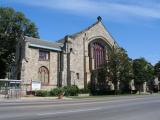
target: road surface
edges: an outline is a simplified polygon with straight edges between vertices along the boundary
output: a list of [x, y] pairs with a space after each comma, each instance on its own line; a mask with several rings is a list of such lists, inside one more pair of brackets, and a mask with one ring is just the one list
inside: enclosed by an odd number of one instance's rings
[[0, 120], [53, 120], [160, 120], [160, 96], [158, 95], [146, 95], [148, 96], [137, 97], [131, 96], [133, 97], [121, 97], [114, 99], [108, 99], [108, 97], [106, 97], [99, 99], [94, 98], [94, 99], [71, 100], [47, 101], [20, 102], [16, 103], [12, 102], [0, 103]]

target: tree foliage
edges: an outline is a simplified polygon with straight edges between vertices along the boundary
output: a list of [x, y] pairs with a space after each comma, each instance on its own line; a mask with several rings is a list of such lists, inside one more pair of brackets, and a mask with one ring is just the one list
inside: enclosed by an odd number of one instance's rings
[[[113, 84], [114, 84], [115, 90], [116, 91], [124, 89], [124, 87], [128, 86], [127, 90], [128, 88], [129, 90], [129, 84], [131, 80], [133, 75], [132, 66], [132, 60], [128, 57], [127, 53], [124, 48], [113, 47], [111, 51], [109, 52], [108, 57], [108, 67], [109, 75], [108, 77]], [[118, 83], [120, 83], [121, 88], [117, 88], [119, 87]]]
[[147, 82], [149, 87], [153, 87], [154, 75], [155, 72], [158, 77], [160, 74], [160, 62], [155, 65], [155, 71], [154, 73], [154, 68], [151, 63], [150, 63], [143, 58], [141, 58], [133, 60], [129, 58], [127, 53], [125, 50], [125, 49], [113, 46], [111, 50], [109, 51], [108, 52], [108, 58], [104, 65], [102, 65], [101, 69], [95, 70], [98, 71], [92, 74], [96, 75], [94, 77], [98, 76], [97, 78], [98, 84], [96, 87], [101, 90], [109, 90], [107, 85], [108, 83], [108, 81], [113, 83], [114, 84], [114, 88], [115, 94], [120, 93], [118, 92], [124, 93], [128, 92], [127, 93], [131, 92], [130, 84], [131, 80], [134, 80], [134, 83], [137, 91], [138, 90], [140, 93], [143, 83], [146, 82]]
[[154, 68], [154, 72], [156, 76], [157, 77], [158, 77], [159, 82], [160, 80], [160, 60], [159, 62], [155, 64]]
[[138, 58], [140, 59], [135, 59], [133, 62], [133, 69], [135, 84], [139, 92], [141, 91], [141, 88], [144, 82], [147, 82], [153, 79], [154, 79], [154, 69], [152, 65], [143, 58]]
[[[106, 86], [106, 82], [109, 81], [113, 83], [114, 84], [115, 94], [117, 94], [119, 90], [123, 91], [125, 89], [129, 90], [129, 85], [130, 81], [134, 78], [133, 77], [132, 60], [128, 57], [127, 52], [122, 48], [120, 48], [113, 46], [111, 50], [109, 51], [108, 52], [108, 59], [101, 69], [98, 70], [98, 82], [99, 80], [101, 84], [102, 83], [101, 87], [102, 87]], [[119, 89], [119, 84], [118, 84], [119, 82], [121, 87]]]
[[132, 63], [132, 59], [129, 58], [127, 53], [123, 48], [119, 48], [119, 52], [118, 57], [119, 61], [118, 68], [119, 68], [118, 71], [118, 79], [120, 83], [120, 91], [123, 92], [129, 92], [130, 90], [130, 83], [133, 78], [133, 71], [132, 67], [133, 69]]
[[24, 35], [32, 37], [39, 37], [35, 24], [28, 19], [26, 18], [24, 14], [20, 12], [16, 12], [14, 9], [10, 8], [8, 8], [0, 7], [0, 78], [4, 78], [8, 69], [9, 65], [14, 61], [15, 51], [17, 41]]

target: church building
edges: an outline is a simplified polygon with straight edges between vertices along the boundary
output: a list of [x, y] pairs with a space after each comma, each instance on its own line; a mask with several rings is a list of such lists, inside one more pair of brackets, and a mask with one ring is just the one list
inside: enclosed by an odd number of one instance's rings
[[67, 35], [62, 39], [55, 42], [51, 42], [35, 38], [25, 36], [18, 42], [16, 50], [16, 65], [14, 76], [15, 74], [15, 79], [22, 80], [24, 85], [28, 85], [28, 89], [30, 89], [30, 85], [31, 81], [41, 81], [41, 89], [45, 89], [49, 90], [49, 89], [57, 87], [57, 86], [76, 85], [80, 88], [85, 88], [90, 81], [93, 71], [98, 69], [104, 62], [107, 58], [107, 51], [113, 47], [111, 46], [117, 46], [115, 41], [106, 29], [102, 21], [101, 17], [98, 17], [96, 22], [92, 25], [85, 29], [81, 31], [71, 35]]

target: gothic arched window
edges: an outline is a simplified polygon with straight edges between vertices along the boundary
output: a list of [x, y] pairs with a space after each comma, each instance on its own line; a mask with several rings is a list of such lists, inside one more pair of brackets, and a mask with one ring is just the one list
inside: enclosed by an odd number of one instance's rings
[[[94, 42], [89, 45], [89, 50], [90, 64], [90, 68], [91, 70], [100, 68], [100, 66], [104, 64], [106, 55], [105, 56], [106, 52], [104, 45], [100, 44], [102, 43], [96, 42]], [[92, 61], [93, 59], [94, 61], [95, 62]]]
[[42, 66], [41, 68], [40, 66], [38, 73], [39, 79], [42, 83], [43, 84], [48, 84], [49, 82], [49, 71], [46, 67]]

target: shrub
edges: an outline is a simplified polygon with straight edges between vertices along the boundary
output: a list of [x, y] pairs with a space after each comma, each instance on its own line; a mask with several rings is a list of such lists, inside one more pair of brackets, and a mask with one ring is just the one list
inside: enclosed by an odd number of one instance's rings
[[79, 88], [75, 85], [71, 85], [73, 86], [65, 86], [63, 87], [64, 91], [64, 95], [67, 96], [78, 96], [79, 90]]
[[63, 88], [53, 88], [55, 89], [51, 89], [50, 92], [50, 96], [57, 96], [65, 91], [63, 91]]
[[44, 97], [49, 96], [49, 92], [45, 90], [39, 90], [35, 91], [35, 93], [36, 96]]

